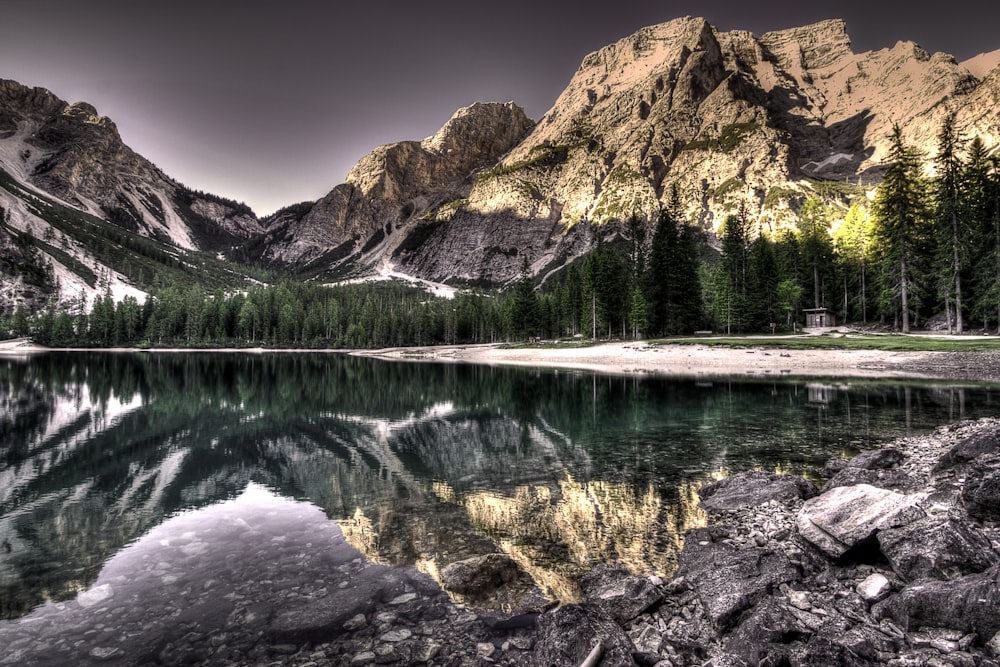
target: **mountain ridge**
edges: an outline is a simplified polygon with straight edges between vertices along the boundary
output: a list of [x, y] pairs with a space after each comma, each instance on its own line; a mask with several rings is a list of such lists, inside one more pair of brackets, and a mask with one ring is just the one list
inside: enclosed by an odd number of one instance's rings
[[[589, 251], [598, 241], [624, 237], [632, 215], [651, 224], [671, 189], [680, 190], [687, 218], [711, 232], [742, 205], [764, 231], [796, 226], [800, 202], [814, 194], [838, 206], [879, 182], [891, 127], [900, 124], [907, 142], [930, 155], [942, 118], [953, 110], [965, 136], [980, 135], [989, 147], [1000, 143], [1000, 49], [960, 63], [946, 53], [931, 54], [909, 41], [876, 51], [854, 53], [845, 21], [834, 19], [756, 36], [743, 30], [721, 31], [702, 18], [683, 17], [642, 29], [587, 55], [549, 111], [535, 124], [513, 103], [476, 103], [459, 110], [431, 138], [382, 145], [357, 162], [345, 181], [315, 202], [296, 204], [260, 220], [247, 206], [184, 187], [125, 145], [112, 121], [85, 102], [66, 103], [48, 91], [0, 79], [0, 166], [18, 184], [125, 230], [191, 252], [222, 253], [325, 282], [381, 271], [396, 271], [436, 282], [503, 285], [517, 278], [524, 263], [542, 279]], [[18, 233], [53, 234], [29, 203], [0, 188], [7, 226]], [[131, 281], [114, 266], [105, 266], [56, 231], [53, 240], [75, 258], [125, 286]], [[62, 294], [96, 289], [59, 280]]]

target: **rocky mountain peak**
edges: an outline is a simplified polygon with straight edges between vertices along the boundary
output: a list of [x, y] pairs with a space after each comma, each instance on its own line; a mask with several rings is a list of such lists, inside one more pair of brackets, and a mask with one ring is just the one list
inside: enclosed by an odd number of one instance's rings
[[847, 32], [846, 22], [839, 19], [831, 19], [805, 26], [766, 33], [760, 37], [760, 42], [778, 58], [780, 64], [785, 68], [811, 70], [829, 67], [842, 59], [853, 55], [850, 39]]
[[512, 102], [502, 103], [477, 103], [459, 109], [436, 134], [421, 141], [421, 147], [425, 150], [443, 155], [449, 155], [457, 153], [468, 160], [477, 161], [485, 154], [496, 155], [506, 150], [523, 137], [525, 130], [533, 126], [533, 122], [526, 116], [523, 110]]
[[509, 103], [477, 103], [457, 111], [438, 132], [422, 141], [407, 141], [381, 146], [360, 160], [350, 172], [345, 183], [336, 187], [300, 219], [289, 219], [268, 229], [268, 238], [272, 240], [265, 254], [268, 258], [284, 262], [309, 262], [321, 259], [333, 268], [360, 260], [369, 265], [388, 261], [404, 239], [427, 217], [446, 205], [453, 211], [468, 196], [475, 172], [492, 166], [530, 131], [534, 124], [516, 104]]

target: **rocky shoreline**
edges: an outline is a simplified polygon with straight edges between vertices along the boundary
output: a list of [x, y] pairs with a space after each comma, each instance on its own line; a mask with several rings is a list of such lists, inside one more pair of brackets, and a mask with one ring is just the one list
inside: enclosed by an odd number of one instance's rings
[[[850, 460], [832, 460], [824, 467], [820, 484], [794, 476], [749, 471], [703, 486], [699, 492], [710, 526], [687, 531], [676, 572], [669, 581], [600, 565], [580, 579], [582, 602], [554, 607], [532, 589], [526, 574], [505, 553], [490, 554], [453, 563], [436, 573], [374, 564], [347, 548], [324, 552], [324, 565], [336, 587], [324, 578], [304, 586], [291, 578], [281, 600], [262, 599], [250, 589], [236, 588], [224, 603], [232, 607], [222, 631], [207, 631], [196, 613], [203, 607], [177, 608], [177, 625], [169, 637], [148, 646], [121, 644], [123, 631], [99, 626], [83, 642], [39, 640], [42, 625], [73, 638], [74, 623], [85, 625], [85, 611], [106, 605], [101, 586], [64, 605], [73, 614], [28, 620], [10, 627], [0, 665], [59, 665], [70, 655], [78, 665], [210, 664], [215, 665], [440, 665], [712, 667], [779, 666], [1000, 667], [1000, 418], [946, 425], [929, 434], [897, 440], [888, 448], [866, 452]], [[507, 600], [509, 612], [485, 611], [484, 602]], [[269, 577], [280, 578], [291, 571], [276, 565]], [[263, 554], [247, 558], [248, 563], [266, 563]], [[223, 600], [205, 606], [207, 615]]]
[[[892, 448], [865, 453], [849, 461], [831, 461], [823, 472], [830, 477], [820, 494], [810, 481], [765, 473], [743, 473], [701, 489], [702, 502], [714, 525], [688, 532], [676, 577], [660, 586], [648, 582], [656, 594], [650, 608], [620, 624], [621, 634], [601, 638], [606, 647], [622, 647], [606, 665], [631, 665], [740, 667], [744, 665], [909, 665], [1000, 666], [1000, 529], [1000, 420], [991, 419], [942, 427], [932, 434], [898, 441]], [[586, 642], [599, 634], [596, 626], [578, 623], [576, 637], [555, 637], [547, 630], [562, 624], [542, 617], [538, 645], [548, 664], [579, 665], [587, 651]], [[608, 572], [600, 587], [584, 587], [588, 613], [616, 616], [619, 602], [637, 597], [626, 594], [622, 583], [642, 579]], [[552, 643], [560, 645], [563, 658], [550, 661]], [[563, 607], [550, 615], [580, 615]]]
[[[368, 664], [737, 667], [754, 665], [1000, 667], [1000, 418], [944, 426], [927, 435], [901, 439], [888, 448], [828, 462], [821, 485], [796, 477], [759, 472], [742, 473], [701, 488], [702, 504], [711, 517], [709, 526], [687, 532], [677, 571], [671, 580], [634, 575], [615, 567], [599, 566], [581, 579], [582, 602], [548, 609], [541, 600], [527, 601], [513, 614], [475, 611], [474, 597], [500, 591], [521, 575], [502, 555], [471, 560], [439, 577], [450, 597], [425, 574], [395, 576], [387, 587], [365, 591], [356, 610], [339, 610], [335, 623], [320, 623], [309, 638], [301, 634], [302, 619], [287, 619], [296, 632], [285, 639], [300, 649], [282, 659], [282, 664]], [[458, 592], [467, 594], [468, 607], [454, 601]]]

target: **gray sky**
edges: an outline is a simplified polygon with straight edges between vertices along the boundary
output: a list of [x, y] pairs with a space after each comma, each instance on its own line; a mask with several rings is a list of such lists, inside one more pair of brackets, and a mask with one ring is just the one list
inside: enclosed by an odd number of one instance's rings
[[348, 3], [314, 0], [284, 0], [267, 4], [233, 0], [0, 0], [0, 77], [47, 88], [67, 101], [85, 100], [115, 121], [126, 143], [186, 185], [246, 202], [261, 215], [299, 201], [319, 198], [343, 180], [354, 163], [378, 144], [431, 136], [456, 110], [475, 101], [515, 101], [536, 121], [549, 108], [588, 53], [646, 26], [687, 15], [703, 16], [721, 29], [744, 29], [756, 34], [833, 18], [845, 18], [856, 52], [888, 47], [903, 39], [915, 41], [929, 51], [946, 51], [960, 60], [1000, 48], [1000, 3], [959, 0], [925, 5], [909, 1], [904, 9], [877, 2], [628, 1], [574, 2], [560, 6], [537, 0], [509, 0], [493, 4], [464, 0]]

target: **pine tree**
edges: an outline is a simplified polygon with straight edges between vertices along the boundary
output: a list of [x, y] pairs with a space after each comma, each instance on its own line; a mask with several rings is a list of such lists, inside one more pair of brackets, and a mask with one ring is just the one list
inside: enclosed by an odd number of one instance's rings
[[750, 265], [749, 256], [751, 224], [745, 209], [742, 205], [737, 214], [728, 217], [723, 227], [722, 244], [722, 261], [719, 267], [720, 272], [716, 280], [716, 307], [721, 309], [728, 334], [734, 328], [738, 331], [744, 331], [748, 324]]
[[826, 275], [832, 263], [833, 253], [829, 219], [825, 205], [816, 197], [808, 197], [799, 211], [800, 220], [799, 229], [802, 258], [810, 270], [814, 308], [824, 307], [825, 297], [823, 289]]
[[946, 116], [938, 136], [938, 153], [935, 159], [936, 175], [934, 181], [936, 233], [938, 290], [945, 302], [949, 334], [954, 320], [954, 332], [960, 334], [964, 331], [963, 314], [962, 276], [967, 263], [969, 231], [962, 200], [962, 180], [964, 168], [959, 154], [963, 142], [957, 129], [955, 114], [951, 112]]
[[917, 304], [918, 290], [920, 242], [924, 236], [930, 214], [926, 182], [922, 176], [919, 156], [914, 149], [905, 145], [900, 127], [896, 124], [890, 137], [891, 145], [883, 181], [877, 192], [873, 208], [874, 218], [874, 233], [880, 253], [881, 304], [884, 312], [893, 314], [895, 322], [900, 322], [903, 334], [911, 331], [911, 317]]
[[528, 260], [524, 256], [522, 263], [520, 274], [514, 290], [511, 315], [513, 334], [520, 339], [525, 339], [536, 334], [538, 323], [538, 299], [532, 284], [532, 280]]

